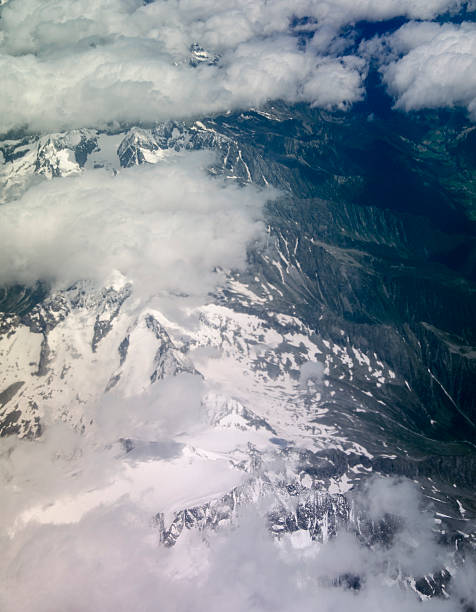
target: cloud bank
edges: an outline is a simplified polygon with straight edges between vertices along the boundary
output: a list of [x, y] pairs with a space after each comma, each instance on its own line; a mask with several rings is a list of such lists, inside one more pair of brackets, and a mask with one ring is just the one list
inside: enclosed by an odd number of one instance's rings
[[391, 60], [382, 70], [384, 80], [390, 92], [396, 99], [396, 107], [406, 111], [430, 108], [462, 106], [467, 108], [473, 118], [476, 118], [476, 23], [464, 23], [460, 25], [417, 22], [412, 22], [402, 27], [386, 41], [390, 48], [390, 53], [398, 57]]
[[[378, 21], [401, 15], [413, 19], [431, 19], [443, 12], [458, 9], [463, 3], [456, 0], [427, 0], [420, 2], [389, 0], [337, 0], [333, 2], [318, 0], [273, 1], [257, 0], [229, 0], [218, 4], [209, 0], [180, 0], [145, 3], [141, 0], [66, 0], [58, 4], [52, 0], [10, 0], [1, 7], [0, 64], [3, 91], [0, 100], [0, 133], [24, 127], [42, 132], [88, 126], [102, 127], [119, 122], [153, 121], [204, 115], [230, 109], [260, 105], [271, 99], [280, 98], [290, 102], [305, 102], [324, 108], [345, 108], [364, 97], [363, 81], [367, 63], [361, 58], [345, 51], [346, 41], [338, 41], [342, 26], [362, 20]], [[219, 59], [216, 63], [205, 61], [194, 67], [190, 62], [191, 46], [197, 42]], [[307, 31], [307, 44], [299, 35]]]
[[213, 157], [207, 152], [187, 152], [173, 155], [159, 164], [131, 168], [114, 175], [101, 170], [85, 171], [79, 175], [40, 183], [29, 189], [21, 198], [0, 207], [0, 284], [22, 283], [29, 284], [42, 279], [63, 288], [81, 279], [91, 279], [103, 284], [115, 269], [135, 284], [137, 289], [151, 286], [157, 292], [205, 296], [222, 279], [216, 268], [230, 269], [243, 267], [246, 262], [247, 245], [261, 240], [265, 228], [261, 220], [263, 205], [276, 192], [248, 186], [243, 188], [232, 182], [210, 176], [206, 170]]
[[[434, 540], [431, 515], [422, 510], [420, 497], [414, 485], [405, 481], [373, 480], [359, 499], [377, 521], [389, 512], [400, 521], [401, 527], [391, 545], [367, 547], [351, 534], [343, 532], [336, 538], [321, 544], [311, 542], [305, 531], [273, 541], [266, 529], [263, 508], [258, 504], [243, 509], [235, 526], [202, 536], [195, 532], [186, 532], [172, 550], [158, 546], [158, 534], [150, 519], [151, 510], [161, 489], [169, 483], [159, 480], [160, 487], [133, 477], [134, 469], [162, 470], [160, 459], [134, 464], [116, 446], [103, 447], [60, 426], [48, 430], [42, 440], [31, 443], [11, 438], [0, 440], [0, 480], [4, 494], [2, 501], [0, 580], [0, 606], [6, 612], [33, 612], [102, 610], [106, 612], [136, 610], [151, 612], [159, 607], [170, 612], [228, 611], [232, 612], [273, 610], [283, 612], [294, 610], [327, 612], [346, 609], [358, 612], [407, 611], [452, 612], [464, 609], [455, 602], [471, 602], [474, 597], [474, 568], [470, 562], [454, 570], [455, 578], [448, 588], [455, 598], [420, 601], [411, 590], [403, 590], [395, 579], [402, 571], [432, 572], [447, 558], [448, 551]], [[78, 509], [77, 516], [54, 518], [49, 501], [51, 497]], [[344, 575], [360, 577], [360, 588], [355, 590], [337, 581]], [[81, 510], [81, 503], [88, 496], [96, 496], [96, 502]], [[115, 487], [120, 492], [108, 500], [106, 493]], [[107, 439], [109, 433], [106, 424], [102, 439]]]

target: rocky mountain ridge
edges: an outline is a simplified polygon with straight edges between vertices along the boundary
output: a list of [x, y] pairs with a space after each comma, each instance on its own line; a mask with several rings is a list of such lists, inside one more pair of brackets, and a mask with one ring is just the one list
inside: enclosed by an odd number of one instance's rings
[[[41, 436], [43, 420], [67, 422], [85, 434], [96, 426], [85, 407], [149, 392], [157, 382], [186, 375], [203, 382], [202, 419], [213, 436], [233, 434], [223, 449], [204, 439], [202, 447], [179, 435], [180, 449], [206, 462], [222, 458], [244, 482], [199, 503], [156, 510], [161, 542], [172, 546], [186, 529], [212, 530], [233, 521], [241, 506], [271, 497], [275, 505], [267, 514], [272, 534], [307, 532], [311, 539], [326, 540], [343, 525], [368, 539], [388, 537], [390, 526], [370, 526], [354, 507], [351, 494], [374, 473], [415, 479], [427, 499], [432, 499], [436, 531], [451, 535], [452, 546], [475, 546], [474, 450], [476, 439], [474, 301], [475, 287], [470, 270], [455, 270], [447, 255], [460, 248], [475, 249], [474, 236], [422, 223], [422, 216], [370, 204], [352, 203], [351, 194], [365, 192], [366, 176], [358, 172], [338, 174], [333, 162], [319, 163], [343, 120], [324, 115], [314, 127], [281, 107], [188, 122], [171, 122], [114, 133], [85, 130], [39, 138], [30, 137], [0, 143], [4, 162], [0, 174], [7, 199], [18, 197], [35, 180], [54, 180], [100, 166], [114, 174], [136, 164], [156, 163], [183, 150], [209, 149], [217, 155], [208, 170], [241, 184], [272, 185], [283, 194], [267, 210], [268, 242], [248, 254], [248, 269], [241, 273], [229, 269], [225, 284], [193, 313], [193, 325], [171, 321], [159, 310], [140, 301], [128, 279], [117, 274], [105, 288], [84, 280], [64, 290], [8, 288], [1, 299], [0, 354], [3, 366], [0, 385], [0, 434], [34, 438]], [[439, 577], [426, 577], [417, 589], [421, 594], [442, 595], [444, 571]], [[137, 449], [149, 448], [150, 441], [121, 438], [126, 455], [132, 460]], [[284, 477], [274, 462], [287, 465]]]

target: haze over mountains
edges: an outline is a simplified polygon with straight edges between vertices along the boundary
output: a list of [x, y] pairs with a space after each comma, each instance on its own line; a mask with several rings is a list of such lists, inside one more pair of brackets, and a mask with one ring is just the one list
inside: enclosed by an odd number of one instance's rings
[[223, 1], [66, 1], [8, 0], [0, 5], [0, 187], [0, 476], [4, 492], [1, 507], [0, 609], [8, 611], [97, 610], [432, 610], [470, 612], [475, 606], [476, 341], [475, 316], [476, 29], [472, 2], [368, 0]]

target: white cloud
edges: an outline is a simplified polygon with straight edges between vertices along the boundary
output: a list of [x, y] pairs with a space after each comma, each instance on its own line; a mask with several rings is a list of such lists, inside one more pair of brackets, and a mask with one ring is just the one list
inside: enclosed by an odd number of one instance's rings
[[[331, 108], [336, 106], [342, 109], [348, 108], [352, 103], [362, 100], [365, 94], [362, 80], [366, 72], [365, 62], [360, 58], [353, 56], [346, 56], [338, 59], [324, 59], [318, 66], [314, 75], [304, 84], [304, 95], [310, 101], [312, 106], [317, 107]], [[340, 102], [336, 103], [337, 97], [341, 97]]]
[[[156, 466], [158, 478], [153, 484], [127, 480], [126, 457], [108, 449], [88, 448], [88, 441], [80, 436], [61, 438], [64, 428], [49, 440], [34, 443], [10, 439], [0, 440], [3, 468], [0, 477], [5, 500], [11, 511], [8, 521], [3, 515], [0, 530], [2, 553], [0, 563], [0, 603], [4, 612], [49, 612], [53, 610], [84, 612], [88, 610], [152, 612], [158, 608], [172, 612], [264, 611], [289, 612], [297, 609], [304, 612], [316, 611], [316, 601], [320, 612], [348, 609], [359, 612], [401, 611], [455, 612], [455, 600], [435, 599], [421, 603], [413, 592], [402, 590], [394, 578], [407, 563], [408, 547], [402, 547], [400, 542], [410, 540], [415, 551], [420, 549], [422, 569], [430, 572], [434, 565], [434, 549], [428, 549], [427, 544], [433, 537], [428, 516], [422, 521], [421, 510], [413, 504], [418, 498], [411, 485], [379, 484], [369, 494], [376, 493], [378, 487], [388, 488], [389, 510], [403, 518], [402, 529], [393, 545], [366, 547], [350, 534], [343, 533], [323, 544], [314, 543], [304, 537], [285, 536], [278, 542], [267, 533], [260, 505], [244, 508], [236, 526], [202, 538], [195, 532], [185, 532], [173, 549], [159, 548], [157, 533], [150, 520], [150, 503], [157, 491], [170, 486], [169, 482], [160, 479], [160, 459], [143, 465]], [[44, 513], [49, 511], [48, 499], [52, 493], [58, 498], [73, 499], [78, 493], [93, 494], [110, 488], [113, 463], [116, 467], [115, 481], [122, 477], [127, 489], [113, 499], [100, 501], [74, 520], [48, 521], [33, 515], [23, 524], [17, 522], [14, 537], [8, 531], [13, 517], [40, 500]], [[455, 568], [456, 596], [472, 597], [471, 568]], [[357, 591], [334, 584], [344, 574], [360, 576], [361, 589]], [[29, 464], [21, 460], [21, 447], [28, 446]], [[373, 509], [376, 520], [383, 515]], [[410, 506], [399, 514], [407, 500]], [[445, 554], [444, 548], [437, 548], [437, 553]], [[68, 455], [68, 446], [77, 452]], [[375, 498], [368, 497], [371, 506]]]
[[[210, 0], [157, 1], [146, 5], [138, 0], [65, 1], [58, 4], [52, 0], [11, 0], [1, 8], [0, 67], [3, 91], [0, 103], [0, 132], [27, 125], [32, 130], [51, 131], [73, 127], [103, 126], [112, 121], [134, 122], [193, 116], [260, 104], [269, 99], [282, 98], [291, 101], [305, 101], [318, 106], [346, 106], [362, 98], [362, 77], [365, 73], [363, 61], [356, 58], [340, 58], [338, 53], [331, 53], [329, 46], [342, 25], [363, 19], [376, 20], [402, 15], [414, 18], [429, 18], [460, 3], [453, 0], [429, 0], [417, 3], [393, 0], [339, 0], [332, 2], [317, 0], [273, 1], [229, 0], [218, 5]], [[314, 42], [298, 50], [296, 37], [289, 31], [292, 18], [313, 17], [317, 22]], [[190, 45], [196, 41], [222, 56], [220, 66], [204, 65], [194, 69], [187, 61]]]
[[[0, 547], [0, 609], [10, 612], [165, 610], [169, 611], [316, 610], [352, 609], [358, 612], [420, 610], [421, 604], [412, 593], [403, 592], [390, 580], [400, 568], [428, 572], [445, 552], [434, 544], [430, 517], [421, 513], [418, 495], [410, 484], [374, 481], [367, 492], [368, 512], [376, 518], [389, 511], [401, 516], [403, 528], [390, 549], [368, 549], [347, 533], [320, 546], [308, 541], [298, 549], [288, 537], [278, 544], [268, 535], [254, 505], [235, 528], [203, 541], [191, 532], [172, 550], [160, 549], [151, 519], [162, 503], [182, 505], [236, 485], [228, 480], [244, 476], [222, 459], [188, 448], [177, 461], [151, 455], [142, 461], [126, 456], [116, 439], [129, 436], [156, 449], [179, 434], [200, 426], [203, 383], [199, 376], [184, 374], [156, 383], [150, 392], [122, 397], [118, 391], [83, 411], [95, 423], [84, 437], [45, 419], [45, 432], [39, 440], [0, 439]], [[65, 127], [103, 125], [111, 121], [152, 121], [260, 104], [273, 97], [325, 107], [345, 107], [362, 98], [365, 60], [328, 51], [341, 26], [362, 19], [384, 19], [399, 15], [428, 19], [459, 3], [448, 0], [294, 0], [223, 0], [168, 0], [144, 5], [141, 0], [10, 0], [2, 7], [0, 132], [23, 125], [46, 131]], [[222, 279], [216, 268], [239, 268], [245, 266], [247, 246], [263, 238], [262, 210], [266, 199], [276, 194], [207, 175], [210, 155], [202, 153], [172, 154], [159, 164], [122, 170], [116, 177], [99, 169], [34, 185], [19, 199], [0, 207], [0, 283], [32, 283], [41, 278], [63, 287], [84, 277], [103, 283], [115, 269], [135, 283], [135, 294], [190, 294], [201, 298]], [[418, 49], [441, 47], [443, 31], [458, 45], [466, 27], [417, 24], [402, 30], [394, 37], [394, 52], [407, 55], [392, 62], [385, 75], [391, 85], [391, 71]], [[288, 28], [292, 17], [315, 17], [317, 32], [312, 44], [301, 50]], [[190, 44], [196, 41], [221, 55], [220, 65], [192, 67], [186, 62]], [[362, 572], [362, 589], [357, 593], [330, 584], [344, 572]], [[322, 366], [316, 362], [303, 365], [300, 382], [322, 379]], [[426, 611], [453, 612], [453, 601], [426, 601]], [[464, 571], [455, 584], [467, 598], [474, 590]], [[412, 88], [404, 83], [398, 100]], [[459, 86], [447, 84], [455, 96]], [[76, 511], [68, 519], [64, 508]]]
[[230, 181], [210, 176], [205, 169], [213, 157], [201, 151], [174, 155], [154, 166], [136, 167], [121, 171], [117, 176], [98, 170], [86, 171], [80, 175], [41, 183], [31, 188], [18, 200], [3, 205], [0, 209], [0, 283], [31, 283], [42, 278], [63, 287], [83, 278], [104, 282], [114, 269], [133, 281], [140, 292], [149, 290], [150, 285], [156, 293], [183, 293], [202, 296], [214, 288], [222, 277], [213, 270], [219, 266], [225, 269], [245, 266], [247, 244], [260, 240], [264, 233], [261, 217], [264, 201], [276, 193], [271, 190], [259, 190], [251, 185], [243, 188]]
[[[76, 53], [45, 58], [32, 55], [13, 56], [5, 55], [0, 58], [0, 66], [7, 94], [2, 97], [0, 131], [24, 125], [43, 131], [93, 125], [104, 126], [113, 121], [154, 121], [177, 117], [198, 116], [232, 108], [259, 105], [270, 99], [282, 98], [291, 101], [306, 101], [325, 106], [340, 106], [361, 98], [361, 68], [360, 64], [332, 59], [326, 61], [326, 74], [322, 71], [323, 60], [309, 51], [298, 51], [294, 37], [283, 36], [279, 41], [249, 41], [224, 54], [221, 66], [205, 65], [193, 68], [185, 62], [174, 64], [172, 55], [165, 52], [161, 44], [147, 39], [118, 40], [102, 47], [80, 49]], [[343, 90], [332, 85], [328, 77], [334, 69], [338, 80], [344, 78], [347, 85]]]
[[404, 26], [386, 41], [392, 53], [396, 55], [382, 70], [384, 79], [390, 92], [396, 99], [396, 107], [406, 111], [429, 108], [460, 106], [466, 107], [472, 115], [476, 118], [476, 23], [462, 23], [461, 25], [428, 23], [410, 23]]

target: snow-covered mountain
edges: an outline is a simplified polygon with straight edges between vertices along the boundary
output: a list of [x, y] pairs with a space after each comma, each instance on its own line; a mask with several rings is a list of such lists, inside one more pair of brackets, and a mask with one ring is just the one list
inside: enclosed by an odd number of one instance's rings
[[[25, 136], [0, 143], [3, 159], [1, 174], [4, 202], [20, 198], [30, 186], [100, 169], [116, 176], [139, 164], [160, 164], [184, 152], [204, 149], [215, 152], [207, 172], [238, 184], [277, 188], [265, 211], [266, 239], [249, 247], [245, 269], [224, 269], [223, 281], [199, 303], [189, 303], [185, 295], [175, 295], [176, 309], [155, 294], [153, 278], [147, 295], [116, 269], [103, 284], [85, 279], [63, 288], [44, 284], [6, 287], [0, 297], [0, 434], [39, 441], [52, 424], [62, 423], [88, 440], [114, 448], [125, 473], [112, 484], [104, 485], [93, 499], [90, 491], [77, 491], [72, 499], [54, 498], [21, 515], [23, 521], [57, 522], [75, 506], [85, 512], [133, 487], [157, 486], [156, 506], [150, 514], [160, 543], [173, 547], [187, 531], [205, 534], [233, 524], [244, 507], [263, 505], [271, 534], [323, 542], [348, 529], [368, 547], [390, 544], [402, 525], [389, 511], [379, 518], [370, 518], [363, 500], [372, 475], [404, 477], [416, 482], [432, 512], [434, 532], [447, 541], [447, 560], [417, 575], [402, 571], [399, 581], [423, 597], [443, 595], [461, 553], [475, 547], [474, 445], [476, 438], [474, 392], [474, 282], [470, 271], [455, 270], [450, 257], [455, 250], [476, 248], [473, 236], [422, 222], [422, 218], [371, 200], [370, 181], [356, 155], [358, 140], [347, 143], [338, 168], [335, 148], [359, 136], [361, 126], [340, 116], [277, 105], [239, 114], [107, 131], [84, 129], [41, 137]], [[428, 172], [425, 154], [441, 145], [415, 139], [399, 144], [402, 157], [418, 162], [424, 178]], [[355, 573], [329, 576], [332, 583], [359, 591], [362, 577]], [[215, 61], [197, 47], [192, 50], [197, 62]], [[457, 131], [446, 139], [462, 139]]]

